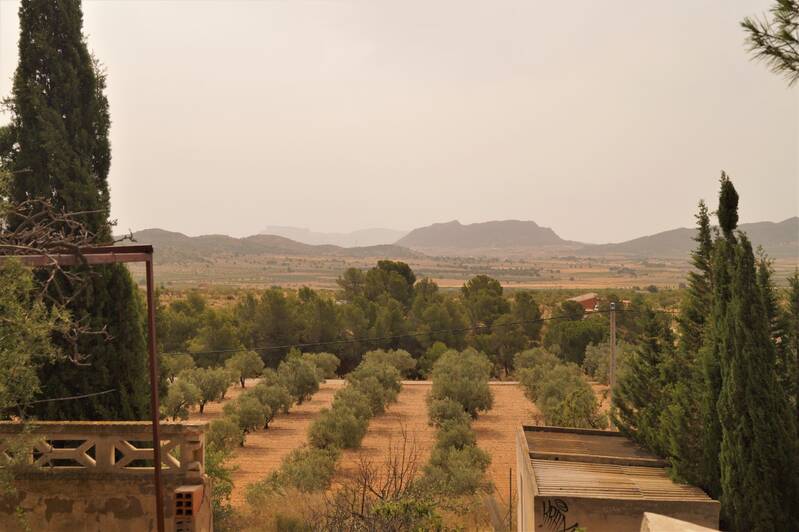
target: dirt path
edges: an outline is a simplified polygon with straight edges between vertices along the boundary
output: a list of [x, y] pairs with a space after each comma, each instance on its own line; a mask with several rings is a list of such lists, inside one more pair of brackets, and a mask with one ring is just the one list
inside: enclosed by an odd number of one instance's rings
[[398, 448], [403, 444], [403, 429], [408, 438], [408, 446], [413, 442], [418, 452], [419, 471], [427, 461], [435, 439], [435, 429], [427, 424], [427, 409], [425, 399], [431, 385], [429, 381], [405, 381], [396, 403], [390, 405], [386, 412], [370, 420], [368, 430], [359, 449], [345, 451], [339, 462], [339, 469], [335, 481], [340, 482], [355, 473], [361, 460], [365, 459], [379, 467], [387, 456], [391, 447]]
[[522, 424], [533, 424], [533, 416], [540, 413], [537, 407], [526, 398], [520, 386], [515, 383], [505, 383], [491, 382], [491, 388], [494, 394], [494, 404], [492, 410], [479, 416], [473, 424], [477, 437], [478, 446], [488, 452], [492, 460], [486, 475], [493, 481], [496, 488], [496, 499], [504, 505], [503, 510], [507, 511], [509, 483], [509, 470], [512, 470], [514, 494], [516, 489], [515, 481], [516, 477], [515, 430]]
[[[330, 406], [335, 391], [343, 386], [343, 381], [331, 379], [322, 384], [319, 391], [308, 401], [293, 407], [288, 415], [279, 415], [271, 422], [269, 430], [261, 430], [247, 435], [245, 446], [234, 451], [229, 464], [238, 468], [232, 475], [234, 486], [231, 498], [233, 506], [243, 505], [246, 486], [263, 478], [279, 467], [284, 457], [293, 449], [305, 443], [309, 425], [321, 409]], [[226, 400], [220, 403], [210, 403], [206, 406], [204, 415], [195, 414], [191, 415], [192, 420], [211, 420], [221, 415], [224, 403], [241, 394], [241, 388], [233, 386], [228, 393]], [[258, 380], [247, 380], [247, 388], [255, 384]]]

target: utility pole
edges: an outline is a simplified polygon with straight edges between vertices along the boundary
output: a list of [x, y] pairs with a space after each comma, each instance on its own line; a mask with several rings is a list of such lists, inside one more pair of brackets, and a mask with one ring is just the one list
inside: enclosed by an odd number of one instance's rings
[[[615, 384], [616, 362], [616, 313], [615, 302], [610, 302], [610, 346], [609, 383], [609, 397], [612, 408], [613, 389]], [[611, 428], [614, 428], [612, 418], [610, 422]]]

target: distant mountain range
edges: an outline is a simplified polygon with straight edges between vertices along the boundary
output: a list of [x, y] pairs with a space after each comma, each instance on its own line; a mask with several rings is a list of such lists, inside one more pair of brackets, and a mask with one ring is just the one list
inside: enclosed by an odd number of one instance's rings
[[[578, 253], [585, 255], [623, 255], [641, 257], [686, 257], [695, 246], [693, 239], [697, 231], [692, 228], [679, 228], [619, 243], [598, 245], [585, 245]], [[765, 222], [747, 223], [739, 225], [738, 229], [747, 234], [755, 247], [759, 245], [772, 257], [799, 257], [799, 217], [793, 217], [780, 222]]]
[[438, 223], [416, 229], [397, 241], [395, 244], [413, 249], [464, 250], [520, 248], [573, 244], [560, 238], [552, 229], [538, 226], [535, 222], [514, 220], [494, 221], [464, 225], [456, 220], [445, 223]]
[[[679, 228], [623, 242], [597, 245], [564, 240], [551, 229], [542, 227], [531, 221], [505, 220], [463, 225], [457, 221], [439, 223], [416, 229], [395, 243], [427, 254], [444, 255], [482, 255], [494, 256], [504, 254], [545, 254], [564, 253], [589, 256], [625, 256], [641, 258], [656, 257], [662, 258], [687, 257], [694, 245], [692, 238], [695, 234], [695, 228]], [[747, 233], [755, 246], [761, 245], [772, 257], [799, 257], [799, 217], [793, 217], [780, 222], [762, 222], [741, 224], [738, 229]]]
[[[158, 262], [201, 262], [218, 255], [244, 255], [358, 257], [405, 259], [420, 258], [426, 255], [449, 256], [541, 256], [570, 255], [604, 257], [655, 258], [688, 258], [694, 242], [695, 229], [679, 228], [619, 243], [601, 244], [586, 244], [562, 239], [550, 228], [542, 227], [531, 221], [505, 220], [464, 225], [456, 221], [434, 224], [414, 230], [398, 239], [394, 244], [378, 244], [352, 247], [328, 244], [308, 244], [280, 235], [262, 234], [239, 238], [222, 235], [207, 235], [191, 237], [181, 233], [157, 229], [149, 229], [133, 233], [136, 242], [156, 245]], [[755, 246], [761, 245], [769, 255], [776, 258], [799, 258], [799, 217], [793, 217], [780, 222], [763, 222], [740, 224], [739, 230], [746, 232]], [[363, 232], [372, 235], [370, 242], [378, 241], [376, 231], [385, 231], [386, 237], [403, 232], [378, 229]], [[302, 230], [308, 235], [335, 235]]]
[[318, 232], [303, 228], [288, 226], [268, 226], [259, 234], [265, 234], [281, 236], [301, 243], [313, 245], [334, 245], [344, 247], [356, 247], [380, 245], [394, 242], [405, 236], [408, 231], [380, 228], [371, 228], [349, 232], [339, 233]]
[[236, 238], [225, 235], [206, 235], [191, 237], [181, 233], [168, 231], [161, 229], [148, 229], [132, 233], [136, 243], [153, 245], [157, 249], [156, 257], [159, 262], [170, 263], [193, 262], [203, 262], [214, 256], [227, 255], [268, 255], [281, 256], [382, 257], [405, 259], [416, 257], [421, 255], [409, 249], [390, 244], [347, 248], [331, 245], [311, 245], [298, 242], [281, 236], [271, 235], [255, 235], [243, 238]]

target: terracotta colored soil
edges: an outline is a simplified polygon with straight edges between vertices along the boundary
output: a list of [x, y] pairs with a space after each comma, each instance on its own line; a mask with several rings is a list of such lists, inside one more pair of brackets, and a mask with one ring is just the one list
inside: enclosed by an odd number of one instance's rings
[[[232, 476], [234, 487], [231, 498], [232, 504], [237, 507], [244, 503], [245, 486], [262, 479], [279, 467], [283, 459], [289, 452], [305, 443], [309, 425], [321, 409], [330, 406], [335, 391], [343, 386], [344, 381], [331, 379], [322, 384], [319, 391], [308, 401], [293, 407], [288, 415], [279, 415], [271, 422], [269, 430], [261, 430], [247, 435], [245, 446], [234, 451], [230, 465], [238, 467]], [[191, 416], [191, 420], [211, 420], [221, 415], [223, 406], [226, 401], [207, 404], [203, 415], [195, 414]], [[233, 386], [229, 391], [226, 400], [230, 400], [241, 394], [241, 387]], [[247, 388], [255, 384], [258, 380], [247, 380]]]
[[425, 400], [430, 388], [430, 381], [405, 381], [396, 403], [391, 404], [385, 413], [370, 420], [367, 433], [359, 449], [345, 451], [340, 460], [336, 480], [338, 482], [355, 474], [362, 459], [368, 461], [378, 468], [382, 467], [391, 447], [400, 451], [403, 444], [403, 429], [407, 437], [408, 450], [413, 445], [418, 453], [419, 472], [428, 459], [435, 439], [435, 428], [427, 424], [427, 409]]
[[491, 388], [494, 394], [494, 404], [492, 410], [479, 416], [473, 423], [479, 447], [488, 452], [492, 459], [487, 474], [496, 487], [495, 497], [507, 508], [509, 483], [509, 470], [512, 470], [513, 488], [515, 494], [516, 484], [515, 430], [522, 424], [535, 424], [534, 417], [541, 414], [538, 408], [525, 397], [521, 387], [516, 383], [505, 383], [491, 382]]

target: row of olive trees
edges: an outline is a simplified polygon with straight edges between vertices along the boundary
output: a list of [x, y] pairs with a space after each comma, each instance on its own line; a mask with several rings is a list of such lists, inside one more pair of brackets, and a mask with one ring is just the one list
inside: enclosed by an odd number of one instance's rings
[[272, 498], [284, 496], [287, 490], [296, 490], [302, 493], [322, 492], [330, 486], [342, 450], [358, 448], [366, 432], [371, 418], [384, 412], [387, 406], [396, 400], [401, 388], [401, 378], [414, 369], [415, 361], [407, 352], [375, 350], [366, 354], [357, 368], [348, 374], [346, 386], [336, 392], [330, 408], [321, 411], [309, 428], [307, 445], [293, 450], [284, 460], [279, 469], [261, 481], [248, 486], [246, 495], [248, 503], [254, 512]]
[[433, 366], [431, 391], [428, 397], [428, 414], [430, 423], [438, 428], [434, 447], [429, 461], [424, 470], [424, 482], [441, 492], [454, 496], [472, 495], [485, 486], [484, 474], [490, 462], [490, 456], [477, 446], [475, 433], [471, 426], [471, 420], [477, 417], [480, 412], [490, 410], [494, 401], [489, 385], [492, 365], [485, 355], [472, 349], [461, 352], [450, 350], [441, 355]]
[[518, 353], [515, 358], [516, 375], [527, 397], [538, 406], [542, 413], [546, 424], [566, 427], [603, 428], [607, 427], [607, 418], [600, 411], [597, 399], [579, 366], [572, 363], [563, 363], [558, 357], [543, 349], [538, 348]]

